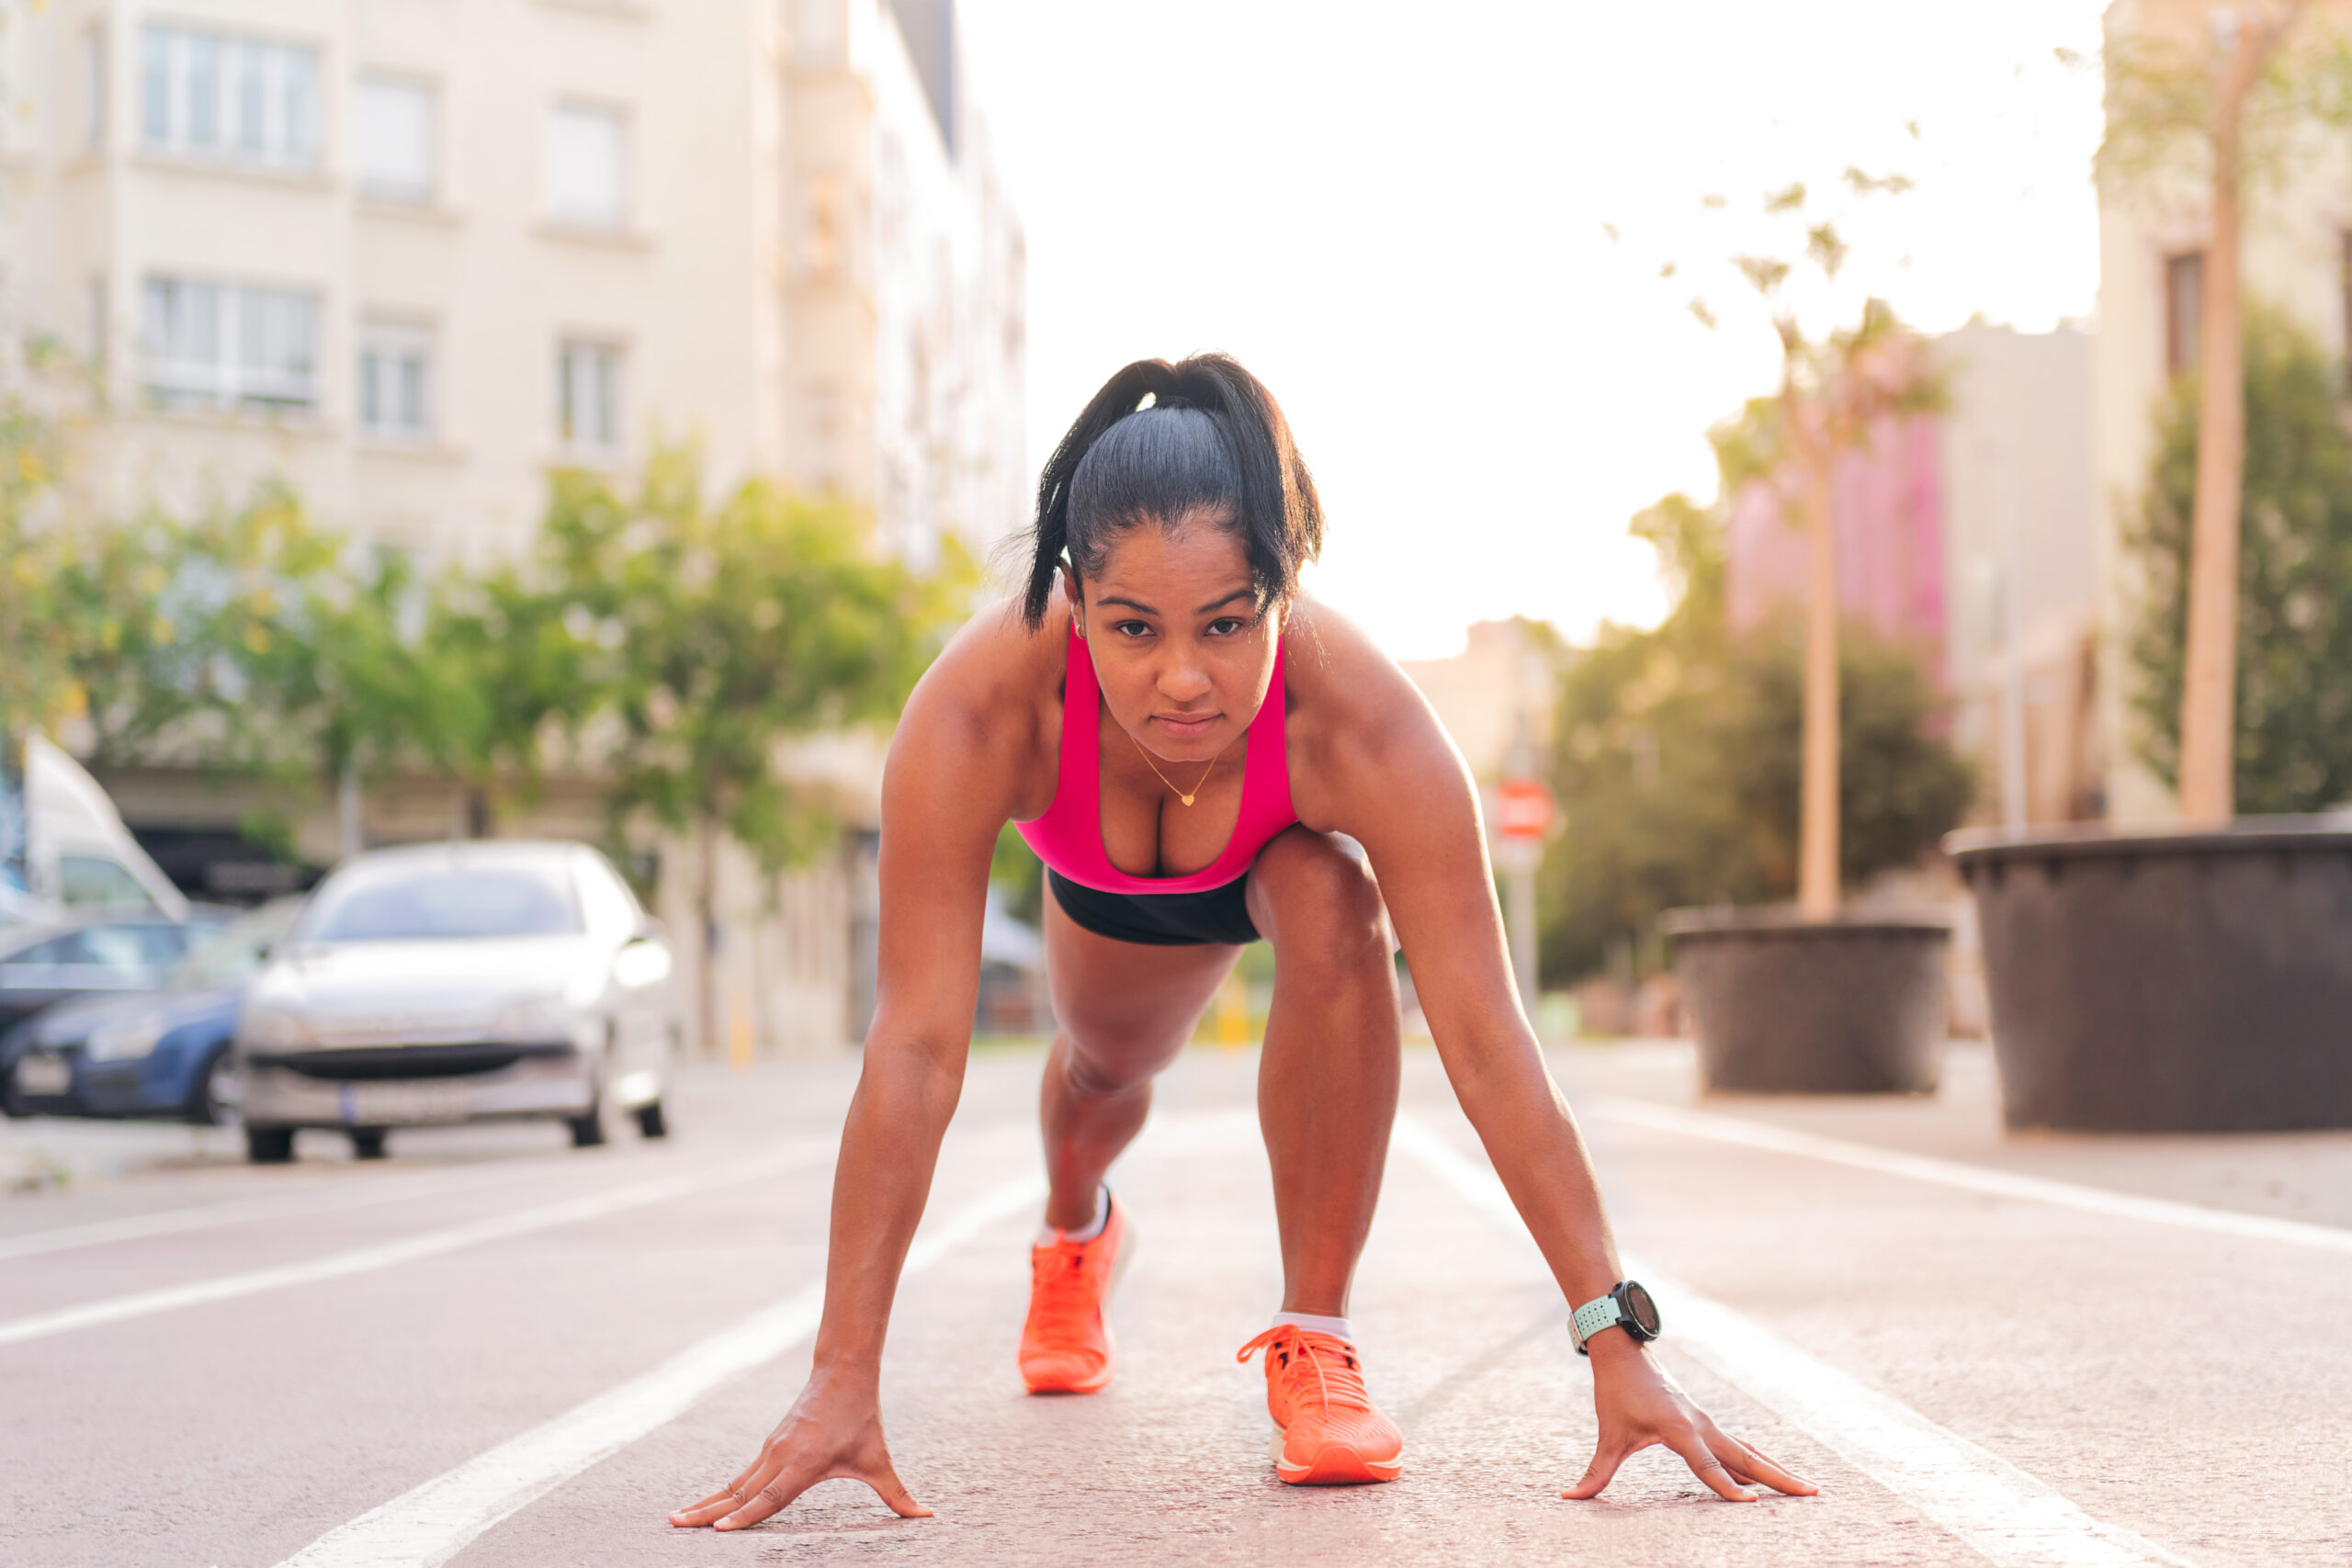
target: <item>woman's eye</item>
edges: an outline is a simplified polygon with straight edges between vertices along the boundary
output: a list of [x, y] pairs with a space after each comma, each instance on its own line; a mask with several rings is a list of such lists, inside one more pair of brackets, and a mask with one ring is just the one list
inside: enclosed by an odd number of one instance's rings
[[1207, 629], [1211, 636], [1233, 636], [1244, 629], [1245, 622], [1238, 617], [1224, 617], [1211, 623]]
[[1138, 637], [1148, 634], [1150, 630], [1149, 624], [1136, 620], [1127, 620], [1114, 623], [1113, 629], [1121, 636], [1130, 637]]

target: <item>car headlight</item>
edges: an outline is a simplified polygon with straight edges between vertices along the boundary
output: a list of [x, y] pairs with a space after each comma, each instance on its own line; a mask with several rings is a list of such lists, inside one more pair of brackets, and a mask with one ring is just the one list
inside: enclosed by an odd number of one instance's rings
[[166, 1032], [166, 1021], [161, 1014], [148, 1014], [125, 1022], [95, 1030], [85, 1039], [84, 1048], [85, 1058], [92, 1062], [111, 1062], [142, 1058], [150, 1055]]
[[238, 1024], [237, 1033], [240, 1043], [248, 1049], [277, 1050], [296, 1048], [315, 1043], [315, 1037], [307, 1021], [294, 1013], [272, 1007], [249, 1005], [244, 1010]]
[[574, 1013], [560, 997], [541, 997], [513, 1004], [501, 1010], [492, 1021], [492, 1033], [501, 1040], [519, 1042], [571, 1038], [574, 1031]]

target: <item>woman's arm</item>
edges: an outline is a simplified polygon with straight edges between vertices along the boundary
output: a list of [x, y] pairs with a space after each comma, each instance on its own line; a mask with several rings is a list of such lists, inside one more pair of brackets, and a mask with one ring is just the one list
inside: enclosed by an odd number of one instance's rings
[[886, 1449], [878, 1412], [878, 1368], [896, 1286], [929, 1190], [939, 1146], [959, 1096], [978, 989], [980, 939], [990, 853], [1002, 823], [1015, 813], [1029, 728], [1020, 706], [989, 712], [995, 692], [985, 635], [959, 639], [919, 685], [905, 709], [886, 768], [882, 798], [880, 942], [876, 1015], [866, 1039], [862, 1077], [846, 1118], [834, 1179], [825, 1301], [808, 1384], [755, 1459], [727, 1489], [669, 1517], [674, 1525], [741, 1529], [764, 1520], [818, 1482], [841, 1476], [865, 1481], [899, 1515], [927, 1515], [897, 1478]]
[[[1334, 827], [1363, 843], [1412, 974], [1416, 992], [1456, 1095], [1572, 1308], [1607, 1293], [1623, 1278], [1593, 1170], [1575, 1119], [1542, 1056], [1514, 986], [1474, 786], [1465, 767], [1416, 688], [1383, 656], [1326, 623], [1341, 678], [1317, 681], [1335, 707], [1316, 724], [1323, 761], [1318, 790]], [[1658, 1442], [1672, 1448], [1721, 1496], [1752, 1501], [1742, 1481], [1804, 1494], [1815, 1488], [1722, 1432], [1681, 1393], [1646, 1348], [1621, 1330], [1604, 1330], [1589, 1341], [1600, 1432], [1593, 1461], [1569, 1496], [1597, 1495], [1627, 1455]]]

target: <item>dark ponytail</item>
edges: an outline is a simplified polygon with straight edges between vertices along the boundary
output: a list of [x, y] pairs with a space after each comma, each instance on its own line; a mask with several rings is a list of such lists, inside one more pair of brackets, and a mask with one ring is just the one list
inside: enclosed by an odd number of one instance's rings
[[1203, 355], [1177, 362], [1139, 360], [1120, 370], [1095, 394], [1056, 449], [1041, 474], [1023, 607], [1024, 620], [1033, 631], [1042, 625], [1057, 571], [1066, 558], [1080, 578], [1099, 570], [1110, 536], [1147, 521], [1166, 525], [1213, 513], [1242, 541], [1261, 609], [1295, 595], [1300, 569], [1319, 553], [1323, 517], [1311, 477], [1295, 450], [1286, 421], [1268, 390], [1236, 361], [1222, 355]]

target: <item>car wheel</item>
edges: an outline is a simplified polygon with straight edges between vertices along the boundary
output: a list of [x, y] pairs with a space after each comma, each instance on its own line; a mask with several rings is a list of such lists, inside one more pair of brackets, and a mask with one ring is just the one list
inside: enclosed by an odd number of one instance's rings
[[656, 1100], [638, 1109], [635, 1113], [640, 1134], [644, 1138], [656, 1139], [666, 1137], [668, 1131], [663, 1105], [661, 1100]]
[[565, 1122], [574, 1148], [593, 1147], [604, 1145], [609, 1140], [601, 1091], [586, 1114]]
[[239, 1078], [230, 1051], [225, 1047], [215, 1053], [203, 1068], [187, 1108], [187, 1120], [200, 1125], [224, 1125], [238, 1121]]
[[295, 1128], [289, 1127], [247, 1125], [244, 1131], [249, 1162], [255, 1164], [277, 1164], [290, 1163], [294, 1156]]
[[379, 1160], [386, 1157], [387, 1129], [379, 1127], [353, 1127], [347, 1133], [355, 1158], [360, 1160]]

